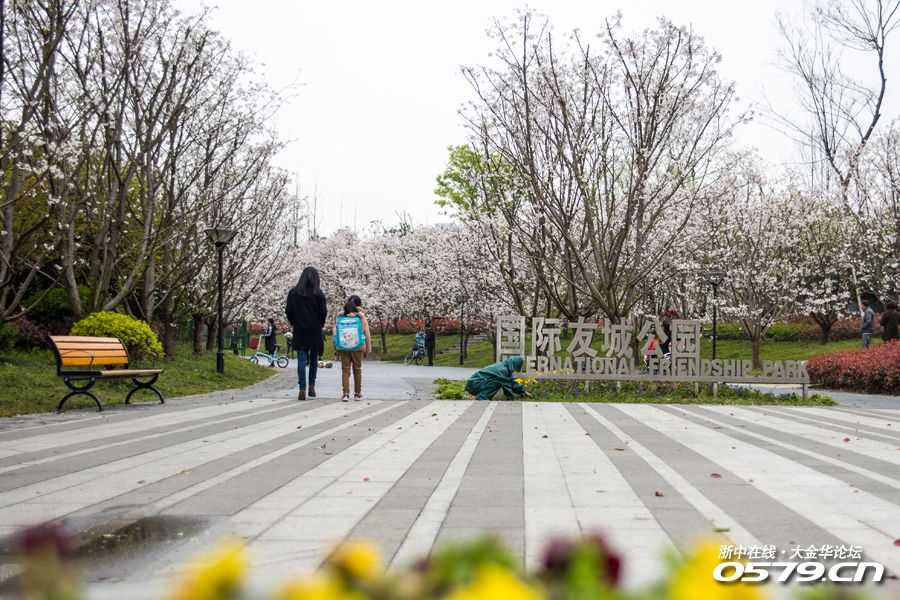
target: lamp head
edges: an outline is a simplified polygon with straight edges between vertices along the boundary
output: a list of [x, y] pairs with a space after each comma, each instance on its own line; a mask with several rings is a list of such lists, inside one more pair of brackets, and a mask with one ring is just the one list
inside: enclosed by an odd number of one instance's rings
[[237, 234], [237, 230], [225, 227], [216, 226], [214, 227], [205, 229], [205, 232], [209, 241], [218, 248], [223, 247], [232, 241]]
[[710, 284], [714, 286], [720, 285], [723, 280], [727, 277], [727, 273], [723, 270], [716, 268], [712, 268], [704, 274], [706, 281]]

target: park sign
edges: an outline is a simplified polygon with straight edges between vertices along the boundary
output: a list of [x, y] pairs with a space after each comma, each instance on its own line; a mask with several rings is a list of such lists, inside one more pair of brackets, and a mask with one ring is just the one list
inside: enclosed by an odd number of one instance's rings
[[[530, 348], [526, 348], [527, 336], [526, 317], [514, 315], [498, 317], [496, 347], [499, 360], [516, 355], [524, 357], [522, 377], [541, 379], [657, 382], [802, 384], [804, 393], [809, 382], [805, 361], [762, 361], [760, 375], [752, 375], [752, 361], [731, 359], [703, 359], [700, 354], [701, 324], [699, 320], [673, 320], [670, 325], [671, 341], [658, 319], [647, 319], [639, 330], [629, 321], [591, 323], [580, 317], [576, 323], [554, 318], [532, 317]], [[601, 351], [591, 347], [595, 335], [602, 336]], [[632, 346], [636, 340], [642, 359], [636, 362]], [[670, 353], [664, 355], [662, 345], [667, 343]], [[562, 336], [564, 329], [571, 330], [571, 336]]]

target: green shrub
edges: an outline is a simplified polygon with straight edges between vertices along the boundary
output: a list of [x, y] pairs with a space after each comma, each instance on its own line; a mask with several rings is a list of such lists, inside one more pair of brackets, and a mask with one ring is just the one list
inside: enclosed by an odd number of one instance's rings
[[7, 351], [12, 349], [18, 334], [18, 330], [15, 326], [8, 324], [2, 324], [0, 327], [0, 351]]
[[119, 337], [127, 347], [133, 359], [140, 359], [153, 355], [161, 358], [163, 354], [162, 345], [150, 327], [145, 321], [134, 319], [126, 315], [112, 312], [98, 312], [92, 314], [73, 325], [70, 334], [82, 336]]
[[[50, 290], [39, 290], [30, 295], [23, 304], [26, 308], [38, 302], [28, 313], [28, 318], [47, 327], [55, 334], [66, 334], [74, 319], [67, 292], [64, 288], [54, 288]], [[89, 287], [79, 284], [78, 291], [83, 306], [87, 304], [89, 299]]]

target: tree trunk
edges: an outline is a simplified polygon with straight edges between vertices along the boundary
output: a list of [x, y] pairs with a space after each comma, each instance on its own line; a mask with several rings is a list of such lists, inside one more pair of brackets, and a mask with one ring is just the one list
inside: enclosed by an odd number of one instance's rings
[[143, 279], [142, 300], [142, 304], [141, 308], [144, 320], [148, 323], [152, 323], [156, 309], [156, 299], [155, 295], [156, 279], [155, 259], [152, 255], [148, 258]]
[[760, 352], [760, 340], [755, 339], [751, 341], [752, 349], [752, 360], [754, 369], [761, 369]]
[[386, 322], [383, 320], [381, 321], [380, 334], [382, 350], [382, 355], [386, 356], [388, 351], [386, 341], [386, 332], [387, 326]]
[[162, 310], [163, 328], [163, 338], [162, 340], [164, 352], [167, 359], [174, 360], [175, 356], [175, 344], [177, 333], [175, 325], [173, 322], [175, 317], [174, 312], [174, 298], [170, 293], [163, 301], [161, 305]]
[[217, 327], [219, 326], [216, 315], [208, 315], [207, 320], [208, 327], [207, 331], [206, 350], [209, 351], [216, 349], [217, 333]]
[[192, 316], [194, 326], [193, 339], [193, 351], [195, 355], [201, 355], [204, 353], [203, 334], [204, 315], [200, 313], [194, 313]]
[[175, 348], [176, 330], [167, 315], [164, 322], [163, 337], [163, 348], [166, 359], [171, 360], [175, 360]]
[[837, 319], [837, 315], [814, 313], [810, 314], [820, 329], [820, 342], [823, 344], [828, 343], [830, 339], [830, 330]]

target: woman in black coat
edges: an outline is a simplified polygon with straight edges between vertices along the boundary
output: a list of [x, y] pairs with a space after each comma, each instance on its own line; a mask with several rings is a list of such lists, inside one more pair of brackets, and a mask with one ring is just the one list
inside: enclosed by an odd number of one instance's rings
[[[297, 284], [288, 294], [286, 305], [286, 316], [292, 326], [293, 340], [293, 347], [298, 353], [298, 381], [299, 387], [298, 400], [316, 396], [315, 385], [318, 361], [324, 350], [323, 330], [327, 314], [326, 300], [320, 288], [320, 280], [318, 272], [314, 267], [308, 266], [303, 271]], [[308, 389], [307, 386], [307, 365], [308, 367]]]

